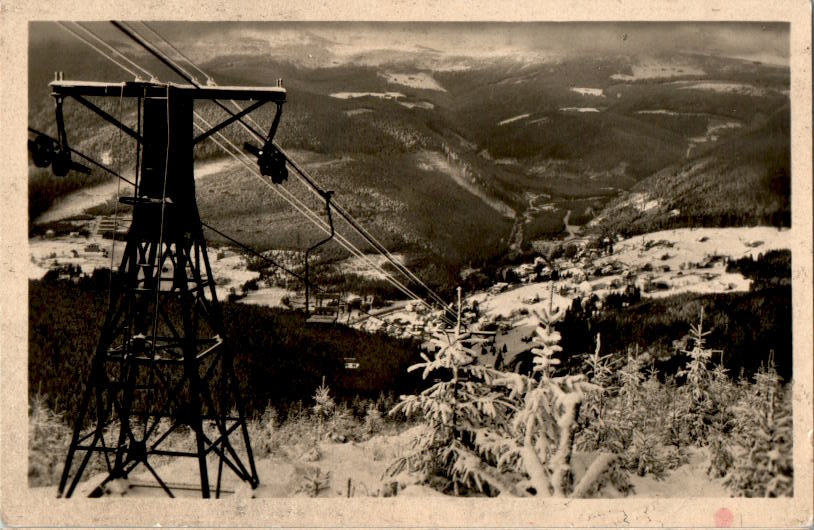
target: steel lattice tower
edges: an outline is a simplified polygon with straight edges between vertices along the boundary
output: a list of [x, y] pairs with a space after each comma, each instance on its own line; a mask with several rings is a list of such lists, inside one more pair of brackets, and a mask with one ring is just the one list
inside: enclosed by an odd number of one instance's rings
[[[133, 196], [120, 199], [132, 207], [132, 219], [120, 265], [113, 275], [110, 302], [77, 416], [58, 491], [60, 496], [71, 497], [93, 455], [102, 456], [107, 475], [90, 496], [99, 495], [108, 481], [127, 477], [142, 465], [168, 495], [173, 496], [172, 477], [161, 477], [154, 464], [156, 457], [185, 457], [197, 459], [202, 497], [219, 496], [225, 467], [255, 488], [259, 482], [233, 363], [233, 354], [224, 341], [223, 322], [196, 201], [193, 168], [193, 146], [266, 102], [276, 102], [277, 113], [266, 144], [271, 145], [286, 92], [281, 88], [204, 87], [151, 83], [90, 83], [59, 80], [51, 83], [62, 133], [62, 100], [72, 97], [137, 140], [141, 160]], [[253, 105], [193, 138], [193, 107], [196, 99], [231, 99], [254, 100]], [[86, 95], [138, 99], [138, 125], [134, 131], [89, 101]], [[167, 442], [187, 432], [195, 447], [173, 447]], [[217, 462], [217, 473], [210, 469]]]

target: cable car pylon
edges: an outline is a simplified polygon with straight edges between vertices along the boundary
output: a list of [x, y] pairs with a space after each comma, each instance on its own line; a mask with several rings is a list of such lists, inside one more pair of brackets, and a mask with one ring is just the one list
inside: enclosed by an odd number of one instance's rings
[[[235, 99], [253, 101], [250, 110], [270, 101], [277, 105], [276, 125], [287, 92], [281, 87], [209, 87], [151, 82], [106, 83], [59, 80], [49, 85], [59, 104], [70, 97], [137, 139], [141, 164], [136, 170], [134, 195], [120, 199], [134, 210], [121, 263], [113, 275], [110, 301], [88, 379], [85, 384], [58, 490], [59, 497], [71, 497], [94, 456], [102, 458], [107, 474], [89, 495], [99, 497], [108, 481], [131, 478], [134, 472], [144, 469], [169, 496], [174, 496], [174, 482], [161, 475], [155, 465], [155, 457], [188, 458], [197, 461], [202, 498], [222, 495], [224, 469], [255, 488], [259, 483], [235, 370], [233, 354], [224, 335], [224, 325], [195, 196], [193, 165], [193, 147], [212, 133], [239, 119], [233, 115], [211, 129], [193, 138], [193, 108], [196, 100]], [[134, 131], [84, 98], [101, 96], [136, 99], [139, 107], [137, 126]], [[169, 443], [175, 433], [193, 432], [194, 448], [176, 448]]]

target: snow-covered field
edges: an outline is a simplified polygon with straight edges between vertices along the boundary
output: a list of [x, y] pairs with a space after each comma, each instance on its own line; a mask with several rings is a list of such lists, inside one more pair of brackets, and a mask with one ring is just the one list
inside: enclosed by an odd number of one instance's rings
[[[409, 451], [412, 437], [420, 427], [413, 427], [398, 434], [374, 436], [362, 442], [351, 441], [344, 443], [325, 441], [318, 445], [318, 458], [314, 461], [313, 440], [304, 439], [297, 443], [287, 444], [269, 456], [255, 459], [260, 485], [254, 490], [240, 480], [227, 468], [223, 472], [222, 493], [224, 497], [237, 496], [251, 498], [308, 497], [301, 487], [307, 474], [316, 468], [326, 477], [329, 473], [328, 487], [319, 492], [319, 497], [347, 497], [349, 486], [351, 496], [362, 497], [380, 495], [391, 480], [383, 479], [383, 474], [392, 461]], [[141, 466], [131, 474], [129, 480], [108, 484], [107, 495], [134, 498], [149, 497], [166, 498], [166, 493], [159, 487], [150, 473]], [[170, 463], [156, 468], [157, 473], [172, 485], [183, 485], [193, 488], [200, 486], [200, 476], [197, 461], [191, 458], [178, 458]], [[72, 497], [83, 498], [105, 478], [104, 473], [88, 478], [79, 484]], [[437, 496], [442, 494], [427, 487], [413, 485], [399, 491], [399, 495]], [[56, 497], [56, 487], [37, 487], [30, 490], [38, 498]], [[174, 489], [175, 496], [187, 498], [200, 498], [200, 491], [193, 489]], [[211, 456], [208, 461], [211, 485], [214, 491], [218, 459]]]
[[636, 111], [636, 114], [645, 114], [662, 115], [677, 116], [682, 115], [687, 113], [681, 113], [674, 111], [663, 109], [656, 109], [652, 110], [642, 110]]
[[753, 96], [765, 96], [770, 92], [766, 89], [749, 84], [739, 83], [735, 83], [720, 81], [708, 81], [706, 82], [690, 84], [679, 88], [683, 90], [704, 90], [722, 93], [730, 93]]
[[390, 83], [415, 88], [445, 92], [447, 91], [430, 75], [422, 72], [408, 73], [403, 73], [386, 72], [378, 74], [383, 77]]
[[531, 115], [527, 113], [519, 115], [518, 115], [505, 119], [497, 123], [498, 126], [501, 126], [517, 121], [527, 118]]
[[620, 81], [633, 81], [647, 79], [651, 79], [666, 78], [684, 76], [703, 76], [707, 73], [698, 68], [685, 65], [676, 65], [665, 63], [651, 62], [653, 63], [644, 63], [631, 66], [632, 74], [614, 74], [610, 76], [612, 79]]
[[603, 89], [599, 88], [572, 87], [569, 89], [582, 95], [586, 95], [600, 97], [604, 97]]
[[353, 116], [374, 112], [372, 109], [364, 108], [360, 108], [358, 109], [354, 109], [345, 111], [346, 116]]
[[[303, 486], [317, 468], [326, 481], [325, 486], [316, 496], [323, 498], [385, 496], [392, 493], [393, 483], [398, 482], [398, 497], [436, 497], [444, 495], [428, 486], [412, 484], [407, 476], [387, 477], [384, 472], [392, 462], [410, 451], [412, 439], [423, 426], [413, 426], [394, 434], [378, 434], [362, 442], [350, 441], [344, 443], [325, 441], [318, 444], [318, 451], [314, 452], [312, 443], [305, 439], [298, 443], [286, 444], [265, 457], [256, 456], [256, 466], [260, 484], [254, 491], [226, 468], [223, 473], [221, 497], [264, 498], [309, 497]], [[720, 479], [711, 478], [705, 473], [708, 457], [703, 449], [690, 450], [689, 462], [665, 473], [663, 478], [657, 479], [650, 475], [640, 477], [634, 473], [629, 475], [633, 497], [638, 495], [656, 498], [695, 497], [725, 498], [731, 495]], [[200, 498], [200, 477], [197, 461], [190, 458], [179, 458], [168, 464], [157, 466], [156, 472], [174, 488], [173, 493], [180, 498]], [[138, 467], [127, 480], [114, 481], [105, 486], [105, 496], [133, 498], [166, 498], [166, 493], [159, 487], [150, 473]], [[104, 478], [105, 474], [98, 474], [80, 482], [72, 497], [79, 498], [87, 496]], [[56, 497], [56, 486], [29, 488], [30, 493], [36, 498], [45, 499]], [[215, 473], [218, 463], [217, 458], [210, 457], [208, 461], [211, 489], [215, 489]], [[579, 453], [574, 456], [579, 461], [593, 458], [589, 453]], [[617, 496], [615, 489], [607, 488], [607, 496]], [[181, 485], [189, 489], [177, 488]]]
[[[385, 275], [378, 269], [387, 263], [387, 258], [379, 254], [367, 254], [363, 256], [355, 256], [342, 261], [337, 265], [339, 269], [345, 273], [369, 279], [385, 279]], [[401, 254], [392, 254], [396, 261], [403, 264], [405, 257]]]
[[399, 92], [336, 92], [330, 94], [330, 96], [339, 99], [351, 99], [367, 97], [373, 97], [381, 99], [396, 99], [404, 97], [406, 96]]
[[410, 102], [404, 101], [398, 101], [399, 104], [407, 108], [419, 108], [427, 110], [432, 110], [435, 108], [434, 104], [427, 101]]
[[598, 108], [590, 107], [562, 107], [558, 109], [563, 112], [578, 112], [582, 113], [587, 112], [599, 112]]
[[[80, 189], [61, 198], [48, 210], [36, 219], [35, 223], [47, 223], [79, 215], [88, 209], [105, 203], [116, 197], [117, 191], [121, 196], [132, 195], [134, 188], [125, 182], [120, 182], [112, 177], [111, 180], [93, 187]], [[195, 170], [195, 178], [198, 179], [221, 172], [238, 163], [229, 157], [198, 164]], [[133, 181], [132, 174], [123, 173], [123, 176]]]

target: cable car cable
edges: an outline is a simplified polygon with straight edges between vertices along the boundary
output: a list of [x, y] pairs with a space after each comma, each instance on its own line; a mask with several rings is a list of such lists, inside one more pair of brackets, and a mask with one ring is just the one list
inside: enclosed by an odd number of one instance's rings
[[[129, 30], [119, 23], [113, 22], [111, 23], [159, 59], [163, 63], [170, 68], [176, 73], [190, 82], [197, 86], [193, 79], [189, 78], [188, 73], [185, 75], [184, 71], [173, 64], [172, 59], [148, 44], [145, 40], [134, 31]], [[433, 308], [414, 293], [413, 293], [398, 282], [394, 280], [394, 278], [379, 266], [371, 261], [353, 245], [343, 237], [340, 235], [340, 244], [352, 253], [364, 259], [373, 266], [381, 271], [389, 282], [394, 284], [397, 288], [407, 295], [417, 299], [423, 304], [431, 309]], [[79, 35], [72, 31], [70, 32], [84, 42], [89, 45], [96, 51], [116, 64], [126, 71], [132, 74], [134, 73], [132, 71], [90, 43]], [[238, 121], [253, 134], [259, 137], [263, 136], [241, 120]], [[303, 172], [301, 168], [288, 157], [286, 156], [287, 160], [297, 171], [299, 173]], [[213, 101], [229, 114], [235, 116], [232, 112], [217, 100]], [[319, 223], [320, 219], [309, 219], [313, 222], [318, 221], [314, 224], [326, 231], [324, 224]], [[303, 211], [292, 204], [290, 200], [286, 200], [307, 217], [310, 217]], [[236, 158], [234, 154], [230, 153], [229, 154]], [[100, 165], [94, 161], [93, 161], [93, 164]], [[292, 198], [296, 198], [296, 196], [291, 195]], [[348, 245], [354, 249], [352, 251]], [[225, 139], [221, 134], [218, 135]], [[313, 212], [308, 211], [314, 216]], [[441, 317], [445, 320], [448, 319]]]
[[[381, 254], [403, 274], [423, 287], [436, 302], [446, 308], [446, 302], [414, 274], [402, 264], [376, 239], [365, 229], [346, 211], [339, 205], [334, 203], [335, 209], [371, 246]], [[158, 57], [169, 67], [178, 74], [197, 86], [193, 78], [174, 61], [162, 52], [160, 56], [151, 44], [133, 30], [133, 35], [128, 34], [125, 28], [114, 22], [114, 24], [145, 48]], [[322, 197], [324, 192], [307, 172], [296, 163], [275, 141], [271, 143], [285, 158], [287, 163], [294, 168], [299, 178], [304, 179], [310, 188], [317, 196]], [[165, 42], [191, 65], [211, 81], [213, 79], [208, 74], [182, 53], [169, 41], [147, 25], [142, 23], [150, 30]], [[258, 139], [262, 141], [265, 140], [264, 136], [242, 120], [238, 122]], [[215, 99], [214, 102], [229, 114], [234, 117], [236, 115]], [[232, 104], [242, 112], [243, 108], [235, 101], [231, 100]], [[256, 122], [249, 116], [245, 117], [256, 126]]]

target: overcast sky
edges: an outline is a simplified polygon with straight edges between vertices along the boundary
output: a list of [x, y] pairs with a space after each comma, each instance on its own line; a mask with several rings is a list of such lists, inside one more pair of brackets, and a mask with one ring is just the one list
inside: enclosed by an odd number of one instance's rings
[[[598, 22], [576, 23], [375, 23], [251, 22], [247, 23], [221, 22], [154, 22], [149, 25], [197, 60], [207, 60], [216, 55], [230, 53], [268, 53], [291, 57], [296, 60], [298, 56], [322, 59], [325, 64], [315, 63], [315, 67], [357, 60], [366, 54], [384, 51], [395, 53], [420, 53], [440, 56], [485, 57], [495, 56], [544, 57], [588, 53], [636, 55], [670, 55], [679, 52], [704, 53], [755, 60], [782, 65], [789, 64], [789, 26], [785, 23], [618, 23]], [[37, 43], [49, 39], [73, 39], [70, 35], [53, 23], [31, 23], [30, 42]], [[109, 24], [96, 22], [87, 26], [105, 38], [125, 43], [127, 39]]]

